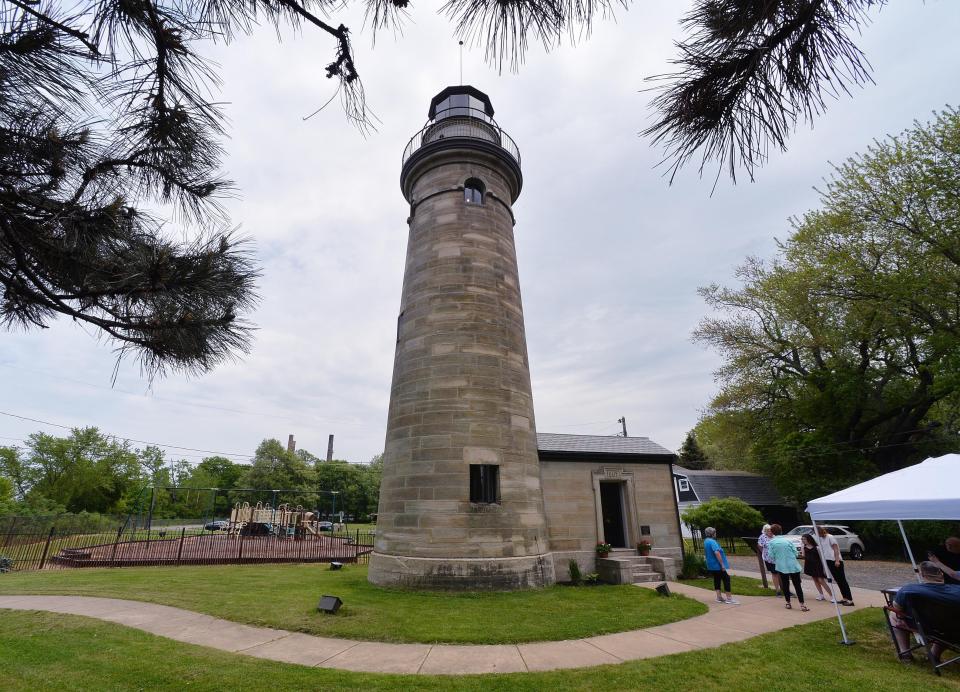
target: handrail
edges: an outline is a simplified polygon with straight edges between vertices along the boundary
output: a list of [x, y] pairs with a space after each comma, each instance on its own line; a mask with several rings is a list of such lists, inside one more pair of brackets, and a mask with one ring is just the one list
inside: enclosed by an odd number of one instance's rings
[[519, 164], [521, 163], [519, 148], [511, 137], [499, 127], [495, 121], [483, 111], [467, 107], [451, 107], [438, 112], [434, 118], [410, 139], [403, 153], [401, 166], [405, 165], [412, 155], [424, 146], [437, 141], [459, 138], [476, 139], [489, 142], [501, 148]]

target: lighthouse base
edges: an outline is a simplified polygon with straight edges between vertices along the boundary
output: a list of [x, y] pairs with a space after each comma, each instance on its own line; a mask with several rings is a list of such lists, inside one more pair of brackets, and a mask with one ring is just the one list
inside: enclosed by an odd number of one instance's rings
[[373, 552], [370, 559], [368, 581], [378, 586], [398, 586], [421, 589], [476, 591], [482, 590], [502, 591], [538, 588], [556, 583], [553, 558], [550, 553], [531, 556], [504, 558], [426, 558], [392, 555]]

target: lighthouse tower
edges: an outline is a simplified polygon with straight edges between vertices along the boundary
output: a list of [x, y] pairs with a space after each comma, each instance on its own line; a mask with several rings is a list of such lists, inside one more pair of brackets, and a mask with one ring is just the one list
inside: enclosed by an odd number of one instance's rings
[[522, 187], [519, 149], [495, 121], [489, 96], [468, 85], [445, 88], [431, 101], [427, 125], [410, 140], [402, 158], [401, 189], [410, 206], [407, 256], [399, 316], [375, 546], [369, 566], [369, 580], [375, 584], [458, 589], [513, 589], [543, 586], [556, 581], [548, 547], [525, 334], [514, 240], [512, 206]]

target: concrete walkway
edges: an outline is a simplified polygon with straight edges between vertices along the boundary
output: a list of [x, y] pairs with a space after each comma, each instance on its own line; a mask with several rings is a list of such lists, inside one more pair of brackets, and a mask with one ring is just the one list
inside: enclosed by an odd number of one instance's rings
[[[472, 674], [540, 671], [611, 664], [712, 647], [813, 621], [836, 617], [832, 605], [807, 598], [811, 612], [801, 612], [795, 600], [793, 611], [785, 610], [783, 600], [771, 597], [738, 597], [742, 605], [719, 605], [711, 591], [671, 581], [671, 590], [707, 604], [711, 610], [702, 616], [646, 629], [573, 640], [507, 645], [398, 644], [327, 638], [282, 630], [250, 626], [168, 606], [119, 599], [71, 596], [0, 595], [0, 609], [35, 610], [81, 615], [128, 626], [174, 640], [286, 663], [354, 671], [407, 674]], [[843, 613], [884, 602], [879, 592], [854, 589], [857, 608], [843, 608]]]

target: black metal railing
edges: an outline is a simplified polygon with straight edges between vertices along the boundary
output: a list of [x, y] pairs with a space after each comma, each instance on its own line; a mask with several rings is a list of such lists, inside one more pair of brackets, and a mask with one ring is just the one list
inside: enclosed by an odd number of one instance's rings
[[181, 526], [146, 530], [87, 533], [59, 533], [55, 526], [46, 531], [8, 532], [0, 534], [0, 557], [9, 558], [12, 571], [89, 567], [106, 567], [293, 562], [339, 562], [366, 563], [373, 548], [374, 532], [365, 530], [343, 531], [299, 532], [292, 535], [245, 535], [233, 533], [204, 531], [201, 527]]
[[465, 107], [453, 107], [437, 113], [433, 120], [411, 138], [404, 151], [401, 165], [405, 164], [414, 153], [429, 144], [450, 139], [475, 139], [489, 142], [501, 148], [519, 164], [521, 162], [519, 149], [513, 139], [489, 116], [483, 111]]

